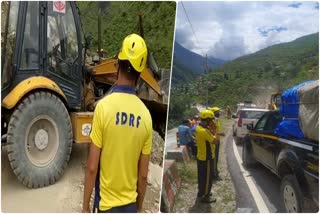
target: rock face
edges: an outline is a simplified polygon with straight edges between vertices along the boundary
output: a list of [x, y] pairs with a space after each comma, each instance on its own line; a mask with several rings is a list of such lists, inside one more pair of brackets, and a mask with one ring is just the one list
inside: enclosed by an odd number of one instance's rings
[[159, 134], [155, 131], [153, 131], [153, 142], [152, 146], [151, 159], [149, 164], [148, 183], [145, 197], [143, 205], [143, 211], [146, 213], [157, 213], [159, 210], [160, 189], [161, 185], [162, 173], [163, 157], [164, 145], [164, 141]]

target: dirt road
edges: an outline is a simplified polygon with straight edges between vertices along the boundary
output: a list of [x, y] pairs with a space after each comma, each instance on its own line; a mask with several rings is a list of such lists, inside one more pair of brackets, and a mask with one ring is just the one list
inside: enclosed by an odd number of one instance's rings
[[69, 164], [62, 178], [56, 184], [40, 189], [29, 189], [20, 183], [11, 169], [6, 152], [2, 150], [1, 162], [2, 160], [1, 177], [1, 204], [2, 212], [81, 212], [82, 208], [81, 202], [83, 195], [84, 165], [87, 158], [87, 145], [74, 144]]
[[[73, 213], [82, 211], [82, 205], [84, 174], [85, 164], [87, 159], [88, 151], [86, 144], [74, 144], [69, 164], [64, 174], [60, 180], [53, 185], [44, 188], [36, 189], [29, 189], [20, 183], [11, 169], [5, 149], [2, 150], [1, 159], [1, 212], [68, 212]], [[159, 203], [161, 179], [162, 169], [159, 165], [160, 160], [162, 164], [162, 151], [160, 152], [154, 152], [153, 162], [152, 164], [150, 161], [148, 181], [148, 186], [144, 203], [144, 212], [158, 212], [159, 208]], [[159, 144], [163, 146], [163, 142], [158, 139], [154, 146], [159, 147]]]

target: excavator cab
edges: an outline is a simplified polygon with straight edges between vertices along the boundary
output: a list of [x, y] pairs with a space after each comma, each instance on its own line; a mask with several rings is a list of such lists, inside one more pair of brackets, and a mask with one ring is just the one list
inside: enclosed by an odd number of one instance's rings
[[281, 92], [277, 92], [272, 94], [270, 99], [269, 110], [275, 110], [279, 109], [281, 102]]
[[[1, 66], [2, 78], [2, 100], [3, 106], [8, 108], [12, 107], [17, 103], [10, 103], [4, 99], [18, 84], [27, 79], [37, 76], [42, 76], [54, 82], [62, 91], [66, 99], [65, 100], [69, 108], [80, 110], [81, 102], [81, 90], [82, 74], [83, 56], [82, 37], [80, 27], [80, 19], [78, 11], [74, 2], [16, 2], [2, 2], [3, 11], [2, 17], [5, 17], [5, 28], [2, 33], [4, 43], [2, 46], [2, 62]], [[42, 86], [46, 88], [51, 86]]]

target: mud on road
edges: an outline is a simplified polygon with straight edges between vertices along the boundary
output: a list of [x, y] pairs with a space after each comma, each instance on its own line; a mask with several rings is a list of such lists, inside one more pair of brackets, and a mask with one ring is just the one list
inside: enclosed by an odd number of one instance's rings
[[[44, 188], [36, 189], [29, 189], [19, 182], [12, 170], [10, 166], [5, 148], [2, 149], [1, 156], [1, 212], [65, 212], [73, 213], [82, 211], [82, 202], [84, 185], [84, 178], [85, 166], [88, 155], [88, 144], [74, 144], [73, 147], [69, 163], [61, 179], [53, 185]], [[162, 164], [164, 140], [155, 132], [153, 132], [154, 138], [151, 161], [149, 167], [148, 184], [143, 207], [144, 212], [158, 212], [159, 208], [159, 203], [161, 179], [162, 169], [160, 165]]]

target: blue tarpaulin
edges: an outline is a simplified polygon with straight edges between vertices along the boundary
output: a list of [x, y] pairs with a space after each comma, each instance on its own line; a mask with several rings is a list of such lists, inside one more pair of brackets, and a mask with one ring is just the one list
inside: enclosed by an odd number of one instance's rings
[[304, 135], [301, 130], [299, 125], [299, 121], [297, 120], [288, 120], [284, 119], [283, 121], [279, 123], [275, 130], [275, 134], [281, 137], [295, 137], [301, 139], [305, 138], [304, 137]]
[[311, 80], [313, 81], [307, 81], [285, 91], [281, 96], [280, 114], [286, 118], [289, 119], [289, 118], [294, 119], [298, 119], [299, 115], [299, 102], [298, 91], [301, 87], [315, 81]]
[[313, 81], [307, 81], [285, 91], [281, 96], [280, 114], [284, 117], [284, 120], [278, 124], [275, 130], [275, 134], [276, 134], [281, 137], [295, 137], [300, 139], [304, 138], [304, 135], [300, 127], [298, 117], [299, 119], [299, 100], [298, 91], [301, 87], [315, 81], [311, 80]]

